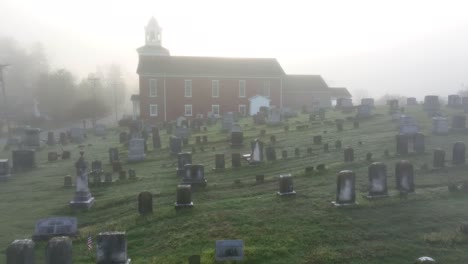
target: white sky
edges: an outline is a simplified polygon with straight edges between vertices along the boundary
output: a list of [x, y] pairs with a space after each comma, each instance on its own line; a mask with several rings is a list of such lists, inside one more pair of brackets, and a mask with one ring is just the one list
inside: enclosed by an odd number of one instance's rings
[[[431, 93], [445, 95], [460, 89], [460, 83], [468, 83], [463, 58], [468, 58], [468, 29], [468, 1], [393, 0], [389, 1], [372, 0], [275, 1], [235, 0], [175, 0], [153, 1], [135, 0], [129, 1], [107, 0], [0, 0], [0, 35], [12, 37], [24, 45], [39, 41], [44, 44], [52, 66], [68, 68], [79, 76], [85, 76], [99, 65], [119, 63], [136, 79], [137, 49], [144, 44], [144, 27], [153, 14], [163, 28], [163, 46], [169, 49], [172, 55], [246, 57], [276, 57], [287, 73], [321, 74], [330, 86], [347, 86], [351, 90], [367, 90], [374, 97], [386, 93], [398, 93], [419, 97]], [[445, 59], [451, 59], [447, 63], [441, 64]]]

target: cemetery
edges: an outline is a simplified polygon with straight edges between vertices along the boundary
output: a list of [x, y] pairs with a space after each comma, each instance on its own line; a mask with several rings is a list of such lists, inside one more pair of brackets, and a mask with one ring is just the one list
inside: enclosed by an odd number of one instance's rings
[[[134, 263], [138, 264], [167, 263], [232, 263], [238, 261], [245, 263], [411, 263], [424, 256], [436, 259], [438, 263], [467, 263], [468, 181], [465, 144], [468, 140], [463, 109], [457, 106], [462, 102], [454, 97], [449, 105], [438, 104], [435, 96], [427, 96], [422, 104], [399, 105], [397, 101], [391, 101], [386, 105], [374, 105], [373, 98], [367, 98], [355, 109], [346, 100], [336, 109], [321, 110], [320, 120], [310, 113], [300, 113], [281, 119], [279, 109], [267, 110], [265, 122], [257, 122], [258, 117], [237, 117], [232, 112], [217, 118], [190, 120], [182, 117], [172, 124], [148, 126], [141, 122], [133, 122], [127, 127], [99, 126], [95, 129], [70, 128], [67, 133], [40, 133], [43, 144], [38, 147], [37, 130], [27, 132], [35, 136], [27, 140], [31, 147], [20, 146], [0, 149], [0, 249], [0, 263], [51, 263]], [[399, 111], [401, 106], [405, 107], [404, 114]]]

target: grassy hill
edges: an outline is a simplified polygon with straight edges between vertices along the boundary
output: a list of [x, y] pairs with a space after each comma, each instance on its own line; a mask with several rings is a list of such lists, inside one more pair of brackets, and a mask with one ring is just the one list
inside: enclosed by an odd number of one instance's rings
[[[204, 263], [214, 263], [215, 240], [242, 239], [245, 245], [245, 263], [389, 263], [411, 263], [418, 257], [428, 255], [443, 263], [468, 263], [468, 236], [463, 236], [458, 230], [459, 223], [468, 219], [468, 194], [447, 192], [448, 179], [460, 183], [467, 179], [466, 166], [449, 167], [442, 171], [432, 170], [432, 150], [439, 147], [446, 150], [446, 158], [451, 160], [451, 151], [454, 141], [467, 141], [468, 135], [458, 134], [439, 136], [431, 135], [431, 121], [420, 106], [406, 107], [406, 112], [415, 117], [422, 126], [426, 139], [426, 154], [402, 156], [395, 154], [395, 138], [398, 123], [392, 121], [385, 107], [377, 108], [373, 117], [362, 121], [359, 129], [353, 129], [352, 121], [346, 121], [342, 132], [338, 132], [332, 122], [309, 122], [306, 114], [289, 120], [290, 132], [285, 132], [283, 127], [253, 126], [251, 118], [241, 120], [245, 135], [243, 148], [230, 148], [227, 134], [220, 133], [220, 124], [208, 127], [208, 131], [193, 135], [184, 151], [191, 151], [194, 145], [193, 164], [204, 164], [208, 185], [205, 190], [193, 193], [194, 209], [175, 212], [176, 186], [180, 181], [175, 172], [176, 158], [169, 156], [168, 136], [161, 130], [163, 149], [153, 151], [150, 140], [146, 162], [131, 164], [124, 163], [124, 169], [136, 169], [138, 181], [117, 182], [110, 186], [90, 187], [96, 202], [88, 212], [72, 213], [67, 205], [75, 190], [63, 188], [63, 177], [68, 174], [75, 176], [73, 164], [79, 156], [79, 146], [71, 144], [63, 148], [72, 151], [72, 160], [47, 163], [47, 151], [60, 150], [60, 147], [47, 147], [36, 153], [37, 169], [16, 174], [7, 182], [0, 182], [0, 264], [5, 262], [5, 249], [12, 240], [31, 237], [36, 219], [52, 216], [77, 216], [81, 235], [73, 241], [74, 263], [95, 263], [95, 251], [88, 252], [86, 248], [86, 235], [107, 231], [126, 231], [128, 238], [128, 253], [133, 263], [186, 263], [189, 255], [200, 254]], [[243, 168], [235, 169], [230, 168], [231, 153], [249, 153], [250, 140], [259, 137], [268, 145], [271, 134], [276, 135], [277, 160], [252, 167], [243, 162]], [[385, 162], [388, 168], [389, 198], [370, 201], [362, 197], [367, 193], [367, 168], [370, 163], [364, 159], [368, 152], [373, 153], [373, 160]], [[356, 174], [357, 206], [352, 208], [335, 208], [329, 203], [335, 199], [337, 171], [351, 168]], [[125, 160], [127, 150], [118, 143], [118, 129], [110, 132], [106, 140], [89, 135], [86, 142], [85, 157], [89, 162], [96, 159], [102, 160], [106, 171], [111, 171], [107, 151], [109, 147], [119, 146], [121, 159]], [[395, 188], [394, 165], [400, 159], [410, 160], [414, 164], [416, 193], [404, 199], [400, 198]], [[142, 190], [154, 193], [154, 214], [140, 217], [137, 210], [137, 196]], [[279, 174], [291, 173], [294, 177], [295, 197], [277, 197]], [[343, 163], [343, 149], [336, 150], [333, 143], [339, 138], [344, 146], [353, 146], [355, 154], [355, 162]], [[215, 153], [226, 153], [226, 171], [212, 171]], [[327, 170], [306, 175], [303, 168], [323, 163], [327, 165]], [[324, 153], [322, 145], [313, 145], [313, 135], [323, 135], [323, 143], [330, 143], [330, 152]], [[194, 135], [208, 135], [209, 142], [202, 152], [194, 139]], [[37, 264], [42, 262], [45, 246], [44, 242], [35, 244]], [[330, 110], [327, 114], [328, 121], [349, 116]], [[265, 174], [264, 184], [255, 184], [256, 174]], [[296, 125], [309, 124], [309, 129], [297, 131]], [[281, 159], [281, 150], [287, 150], [289, 159]], [[300, 157], [293, 157], [296, 146], [301, 149]], [[442, 109], [449, 115], [463, 110]], [[0, 158], [10, 157], [10, 152], [2, 151]], [[266, 135], [260, 137], [260, 129], [266, 129]], [[307, 147], [312, 147], [313, 154], [307, 154]], [[384, 156], [384, 149], [389, 149], [389, 157]]]

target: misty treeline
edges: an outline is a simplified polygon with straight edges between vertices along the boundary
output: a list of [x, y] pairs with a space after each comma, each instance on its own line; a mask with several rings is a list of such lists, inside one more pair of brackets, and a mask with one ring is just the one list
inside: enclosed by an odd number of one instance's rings
[[[52, 69], [49, 65], [48, 57], [42, 45], [38, 43], [29, 48], [24, 48], [12, 38], [0, 38], [0, 63], [6, 63], [11, 65], [4, 72], [8, 103], [8, 112], [11, 121], [18, 124], [37, 124], [47, 120], [56, 123], [80, 120], [95, 117], [103, 117], [110, 113], [114, 107], [122, 104], [126, 97], [125, 93], [126, 85], [122, 77], [121, 68], [116, 64], [100, 68], [92, 75], [99, 80], [94, 82], [87, 76], [79, 78], [66, 68]], [[1, 99], [0, 109], [3, 118], [5, 113], [5, 107]], [[69, 52], [73, 52], [72, 46]]]

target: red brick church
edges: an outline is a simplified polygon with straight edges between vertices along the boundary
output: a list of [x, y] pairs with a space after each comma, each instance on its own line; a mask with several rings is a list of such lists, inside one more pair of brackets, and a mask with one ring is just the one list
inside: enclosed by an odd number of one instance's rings
[[[171, 56], [169, 51], [162, 46], [162, 30], [155, 18], [151, 18], [145, 29], [145, 46], [138, 48], [139, 60], [137, 72], [139, 76], [139, 110], [141, 119], [151, 123], [174, 120], [179, 116], [194, 117], [201, 116], [206, 117], [208, 113], [219, 115], [228, 112], [238, 112], [244, 115], [249, 114], [249, 98], [259, 95], [270, 98], [270, 105], [284, 107], [284, 96], [290, 101], [292, 97], [303, 98], [305, 94], [285, 92], [284, 82], [290, 83], [295, 81], [294, 75], [287, 76], [276, 59], [272, 58], [233, 58], [211, 57], [177, 56]], [[318, 88], [323, 95], [323, 91], [330, 90], [323, 80], [318, 76], [323, 81], [314, 82], [322, 85]], [[325, 96], [324, 106], [330, 103], [330, 96]], [[307, 94], [317, 88], [310, 87], [309, 91], [304, 90]]]

